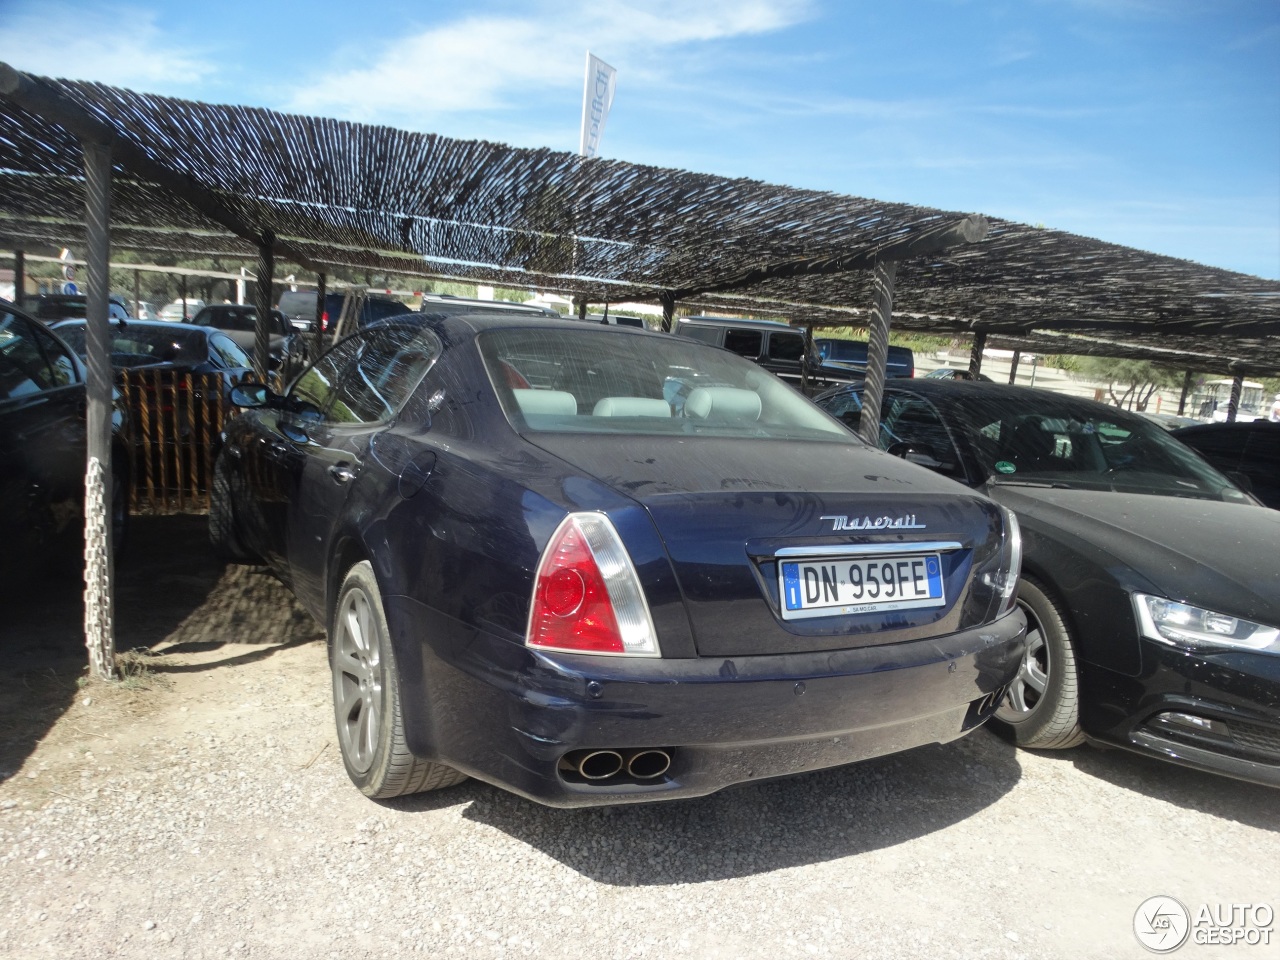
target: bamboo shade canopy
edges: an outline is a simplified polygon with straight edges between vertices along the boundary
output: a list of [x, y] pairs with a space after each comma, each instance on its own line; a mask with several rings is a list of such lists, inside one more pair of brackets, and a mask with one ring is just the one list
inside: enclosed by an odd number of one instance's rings
[[[552, 291], [598, 303], [675, 297], [687, 309], [774, 316], [816, 325], [865, 325], [873, 301], [869, 270], [834, 272], [840, 258], [861, 257], [966, 217], [961, 213], [628, 163], [245, 107], [200, 103], [99, 85], [21, 75], [0, 63], [0, 79], [16, 77], [104, 131], [116, 146], [112, 194], [112, 245], [156, 253], [253, 259], [263, 236], [275, 236], [277, 256], [322, 273], [339, 267]], [[983, 241], [902, 262], [897, 270], [894, 327], [943, 334], [986, 332], [995, 341], [1045, 352], [1138, 356], [1255, 373], [1280, 372], [1280, 283], [1061, 232], [990, 218]], [[47, 110], [26, 108], [0, 91], [0, 246], [23, 248], [84, 244], [84, 176], [81, 138]], [[832, 273], [791, 267], [829, 265]]]

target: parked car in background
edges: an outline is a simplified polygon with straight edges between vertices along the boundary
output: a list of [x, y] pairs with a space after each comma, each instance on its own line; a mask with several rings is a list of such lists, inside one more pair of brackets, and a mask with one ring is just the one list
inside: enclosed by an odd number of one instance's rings
[[810, 395], [835, 385], [861, 379], [863, 375], [848, 368], [824, 364], [816, 347], [806, 353], [804, 331], [784, 323], [773, 321], [696, 316], [678, 319], [675, 334], [720, 347], [754, 362], [778, 376], [798, 389], [807, 381]]
[[982, 382], [994, 382], [989, 376], [980, 373], [975, 376], [967, 369], [952, 367], [938, 367], [926, 374], [925, 378], [929, 379], [952, 380], [976, 380]]
[[[66, 319], [84, 319], [87, 311], [87, 297], [83, 294], [41, 294], [23, 298], [23, 308], [32, 316], [48, 325]], [[108, 315], [110, 319], [127, 319], [130, 315], [127, 304], [120, 298], [113, 295], [108, 297]]]
[[[985, 497], [870, 449], [773, 375], [723, 350], [658, 333], [496, 312], [461, 316], [405, 316], [374, 325], [334, 346], [279, 396], [260, 384], [236, 390], [235, 403], [250, 409], [228, 424], [210, 515], [210, 535], [220, 552], [245, 562], [265, 561], [327, 629], [339, 747], [350, 778], [369, 797], [389, 797], [450, 785], [468, 774], [547, 804], [569, 807], [705, 795], [740, 781], [800, 773], [959, 737], [986, 720], [1022, 661], [1024, 622], [1014, 603], [1020, 540], [1013, 516]], [[679, 417], [666, 397], [684, 396]]]
[[[1276, 561], [1280, 513], [1266, 509], [1161, 428], [1140, 416], [1087, 400], [1022, 387], [922, 379], [886, 384], [879, 437], [881, 448], [985, 493], [1017, 514], [1024, 533], [1023, 575], [1018, 597], [1030, 625], [1025, 661], [993, 721], [1022, 747], [1067, 748], [1089, 739], [1246, 780], [1280, 786], [1280, 565]], [[861, 391], [855, 387], [818, 398], [828, 411], [855, 427], [861, 415]]]
[[[583, 322], [607, 325], [627, 326], [638, 329], [650, 329], [643, 317], [610, 313], [606, 315], [602, 313], [589, 313]], [[565, 317], [571, 320], [579, 320], [575, 313]]]
[[[278, 309], [297, 330], [314, 334], [318, 291], [312, 290], [298, 291], [287, 291], [279, 298]], [[360, 327], [394, 316], [410, 312], [410, 308], [401, 301], [388, 295], [368, 291], [364, 295], [356, 325]], [[347, 295], [344, 291], [326, 293], [321, 319], [321, 332], [331, 332], [339, 321]]]
[[1199, 424], [1174, 430], [1173, 436], [1193, 449], [1220, 471], [1238, 481], [1265, 505], [1280, 510], [1280, 424], [1264, 420], [1256, 420], [1246, 423], [1227, 423]]
[[[251, 358], [256, 347], [257, 309], [252, 305], [221, 304], [203, 307], [191, 320], [193, 325], [210, 327], [223, 331]], [[286, 381], [307, 364], [310, 353], [304, 336], [277, 310], [272, 310], [269, 322], [270, 369], [279, 373]]]
[[[84, 552], [84, 489], [86, 472], [85, 369], [76, 355], [56, 334], [9, 302], [0, 300], [0, 545], [0, 583], [10, 586], [52, 565], [74, 572], [82, 569]], [[123, 538], [127, 516], [128, 481], [127, 419], [122, 408], [113, 409], [113, 492], [110, 510], [117, 547]]]
[[173, 322], [184, 322], [188, 320], [206, 304], [203, 300], [195, 299], [187, 299], [186, 301], [178, 300], [173, 301], [160, 310], [159, 316], [161, 320]]
[[[813, 339], [824, 364], [829, 366], [844, 367], [865, 375], [867, 364], [868, 344], [864, 341], [857, 341], [838, 338], [823, 337]], [[889, 345], [886, 363], [886, 378], [910, 378], [915, 376], [914, 354], [910, 348]]]

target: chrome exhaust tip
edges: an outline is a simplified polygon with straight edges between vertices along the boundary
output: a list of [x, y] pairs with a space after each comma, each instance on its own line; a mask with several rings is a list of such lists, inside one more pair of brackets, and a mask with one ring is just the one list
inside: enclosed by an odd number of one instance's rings
[[637, 779], [652, 779], [662, 776], [671, 766], [671, 756], [664, 750], [655, 750], [641, 750], [631, 755], [627, 762], [627, 773]]
[[584, 753], [578, 760], [577, 771], [585, 780], [602, 780], [615, 776], [622, 771], [624, 764], [623, 756], [615, 750], [598, 750]]

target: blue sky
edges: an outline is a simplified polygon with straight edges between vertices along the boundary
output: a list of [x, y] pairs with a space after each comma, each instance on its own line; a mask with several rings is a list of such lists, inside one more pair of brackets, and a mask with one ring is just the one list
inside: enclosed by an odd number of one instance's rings
[[601, 156], [1010, 218], [1280, 280], [1280, 2], [1273, 0], [729, 0], [477, 0], [473, 2], [312, 0], [308, 3], [0, 0], [0, 60], [34, 73], [100, 81], [150, 92], [338, 117], [521, 145], [577, 149], [584, 56], [588, 48], [619, 69], [616, 99], [602, 142]]

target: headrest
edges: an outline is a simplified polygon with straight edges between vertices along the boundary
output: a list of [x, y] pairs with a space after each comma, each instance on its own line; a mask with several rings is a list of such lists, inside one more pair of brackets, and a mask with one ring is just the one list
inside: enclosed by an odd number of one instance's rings
[[526, 415], [552, 415], [569, 416], [577, 414], [577, 402], [572, 394], [562, 391], [526, 389], [514, 389], [513, 393], [521, 412]]
[[605, 397], [598, 401], [593, 410], [593, 416], [650, 417], [671, 417], [671, 409], [668, 403], [661, 399], [632, 397]]
[[708, 419], [754, 421], [758, 420], [762, 409], [760, 395], [751, 390], [729, 387], [700, 387], [691, 391], [685, 402], [684, 409], [686, 417], [697, 419]]

